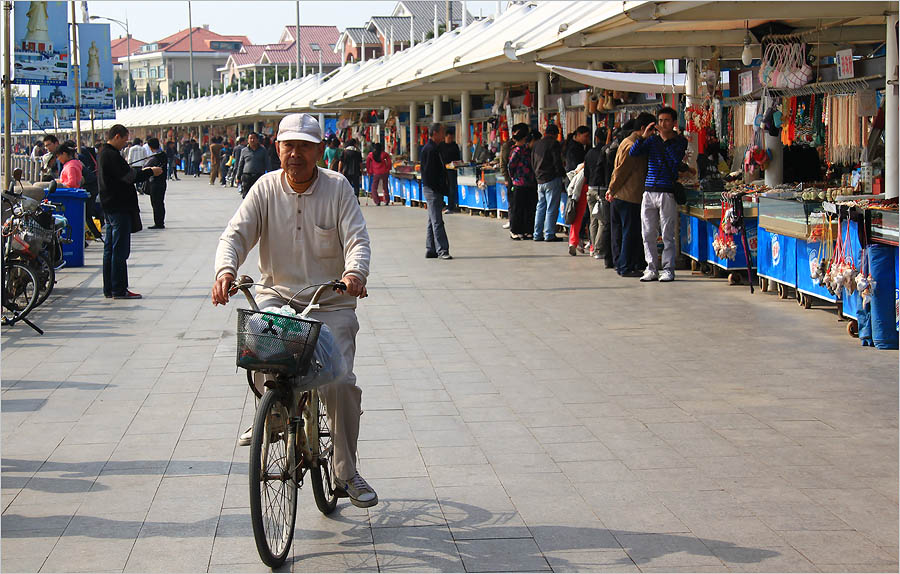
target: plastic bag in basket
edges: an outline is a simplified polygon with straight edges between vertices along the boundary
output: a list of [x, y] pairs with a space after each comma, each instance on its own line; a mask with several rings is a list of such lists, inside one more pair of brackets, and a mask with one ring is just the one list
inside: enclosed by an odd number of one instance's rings
[[[286, 346], [285, 340], [291, 340], [291, 333], [296, 331], [296, 322], [289, 318], [281, 318], [271, 315], [255, 314], [246, 322], [246, 331], [248, 335], [260, 335], [246, 337], [247, 349], [254, 355], [257, 360], [265, 361], [277, 358], [281, 359], [290, 353]], [[297, 314], [288, 306], [289, 312], [282, 307], [272, 306], [263, 310], [264, 312], [282, 315], [288, 317]]]
[[339, 349], [332, 333], [324, 323], [321, 327], [308, 373], [301, 379], [300, 384], [307, 388], [317, 387], [346, 380], [349, 369]]

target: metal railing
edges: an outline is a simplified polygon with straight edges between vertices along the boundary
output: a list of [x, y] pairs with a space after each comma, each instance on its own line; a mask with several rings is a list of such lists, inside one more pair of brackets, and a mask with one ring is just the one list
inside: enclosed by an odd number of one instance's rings
[[[34, 182], [40, 180], [40, 169], [39, 164], [31, 160], [30, 154], [12, 154], [12, 170], [18, 169], [22, 169], [23, 174], [22, 178], [27, 181]], [[6, 164], [0, 160], [0, 165], [4, 165]], [[5, 160], [5, 152], [1, 157]]]

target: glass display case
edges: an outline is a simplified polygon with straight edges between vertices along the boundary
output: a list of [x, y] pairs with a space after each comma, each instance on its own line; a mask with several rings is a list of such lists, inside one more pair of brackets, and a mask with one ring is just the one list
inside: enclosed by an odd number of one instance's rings
[[457, 180], [458, 185], [473, 186], [477, 186], [478, 170], [476, 166], [461, 166], [457, 168], [458, 177]]
[[[687, 203], [680, 207], [682, 212], [692, 216], [708, 220], [720, 220], [722, 216], [722, 193], [718, 192], [703, 192], [695, 188], [686, 188]], [[752, 197], [745, 197], [743, 201], [743, 209], [745, 217], [754, 218], [758, 216], [758, 205]]]
[[898, 246], [900, 238], [900, 214], [896, 211], [891, 211], [876, 209], [871, 209], [871, 225], [870, 234], [873, 241], [890, 245]]
[[496, 184], [499, 173], [493, 169], [475, 165], [457, 167], [458, 177], [457, 181], [459, 185], [473, 186], [477, 186], [479, 180], [483, 177], [485, 186], [491, 186]]
[[[759, 226], [771, 232], [790, 237], [799, 238], [808, 240], [820, 238], [825, 230], [828, 219], [823, 209], [822, 202], [795, 199], [793, 194], [783, 194], [772, 193], [759, 196]], [[833, 223], [833, 232], [837, 233], [837, 224]]]

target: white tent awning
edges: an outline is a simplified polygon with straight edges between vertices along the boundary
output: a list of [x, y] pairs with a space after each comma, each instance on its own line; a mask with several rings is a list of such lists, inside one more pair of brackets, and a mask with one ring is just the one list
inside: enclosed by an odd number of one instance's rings
[[539, 66], [559, 75], [580, 83], [609, 90], [614, 90], [638, 93], [685, 93], [686, 74], [627, 73], [589, 70], [537, 63]]

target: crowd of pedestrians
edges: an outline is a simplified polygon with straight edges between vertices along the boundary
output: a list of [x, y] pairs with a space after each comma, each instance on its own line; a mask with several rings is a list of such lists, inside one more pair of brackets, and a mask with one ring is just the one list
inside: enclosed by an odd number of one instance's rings
[[[511, 139], [500, 149], [500, 170], [507, 183], [509, 207], [509, 235], [512, 240], [532, 240], [540, 242], [561, 242], [567, 239], [556, 234], [557, 220], [562, 193], [567, 192], [571, 217], [568, 240], [568, 253], [573, 256], [586, 252], [623, 277], [640, 277], [642, 281], [672, 282], [675, 276], [677, 205], [675, 197], [680, 172], [689, 169], [683, 162], [688, 141], [675, 131], [677, 111], [664, 107], [655, 115], [643, 113], [627, 122], [617, 131], [599, 130], [591, 147], [590, 128], [581, 125], [560, 144], [559, 127], [549, 124], [543, 134], [532, 132], [526, 123], [513, 126]], [[658, 262], [658, 239], [661, 234], [664, 246], [662, 257]]]

